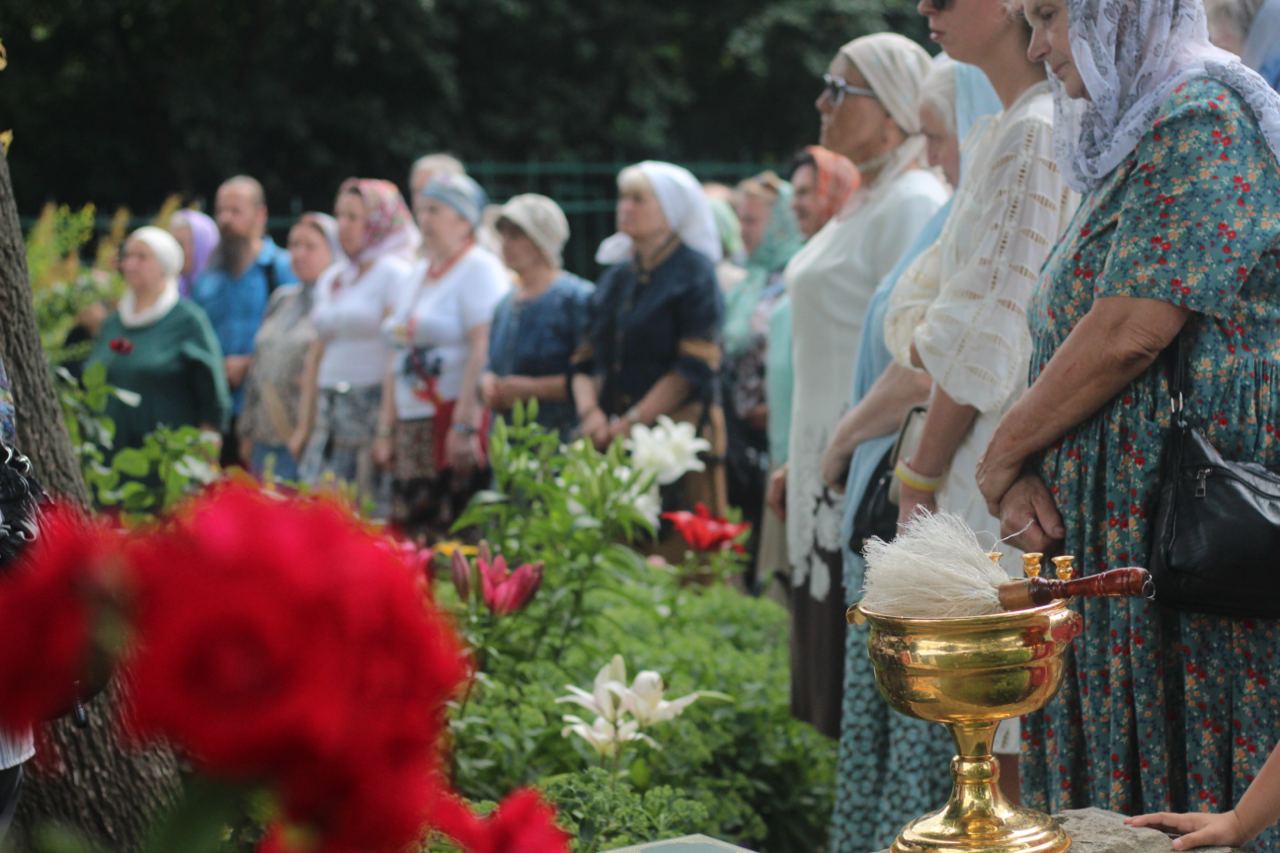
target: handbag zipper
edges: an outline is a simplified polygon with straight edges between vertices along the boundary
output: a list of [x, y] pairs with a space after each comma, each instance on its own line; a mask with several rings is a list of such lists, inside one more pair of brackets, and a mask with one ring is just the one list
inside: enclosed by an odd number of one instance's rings
[[1218, 466], [1214, 467], [1201, 467], [1195, 469], [1196, 488], [1193, 494], [1195, 498], [1207, 498], [1207, 480], [1211, 474], [1232, 480], [1248, 489], [1255, 494], [1271, 500], [1280, 500], [1280, 495], [1259, 486], [1250, 480], [1236, 475], [1228, 468]]
[[1194, 494], [1194, 498], [1205, 498], [1207, 495], [1207, 478], [1212, 472], [1210, 468], [1201, 468], [1197, 471], [1196, 478], [1196, 486]]

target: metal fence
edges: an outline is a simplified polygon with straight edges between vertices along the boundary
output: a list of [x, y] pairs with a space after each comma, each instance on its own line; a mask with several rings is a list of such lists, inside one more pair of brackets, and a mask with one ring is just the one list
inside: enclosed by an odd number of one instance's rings
[[[534, 162], [480, 162], [468, 164], [468, 171], [485, 189], [493, 202], [500, 203], [519, 193], [536, 192], [556, 199], [569, 219], [572, 235], [564, 253], [566, 268], [593, 279], [599, 270], [593, 259], [598, 244], [613, 231], [616, 196], [616, 176], [628, 163]], [[718, 181], [731, 184], [762, 169], [759, 164], [723, 162], [683, 162], [701, 181]], [[283, 205], [273, 204], [276, 214], [269, 219], [268, 228], [278, 242], [283, 242], [289, 227], [305, 207], [299, 197]], [[111, 219], [109, 210], [98, 215], [96, 224], [99, 235], [107, 232]], [[137, 215], [131, 221], [130, 228], [148, 224], [152, 215]], [[22, 217], [24, 231], [34, 223], [34, 217]]]

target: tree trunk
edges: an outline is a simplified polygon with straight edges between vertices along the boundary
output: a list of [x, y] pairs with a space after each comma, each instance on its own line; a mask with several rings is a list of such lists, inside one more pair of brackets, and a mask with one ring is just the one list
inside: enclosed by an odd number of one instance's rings
[[[117, 679], [87, 707], [90, 725], [81, 731], [65, 719], [49, 725], [41, 738], [35, 771], [28, 774], [15, 830], [17, 850], [31, 849], [28, 831], [49, 820], [71, 825], [114, 852], [138, 849], [156, 811], [174, 800], [179, 788], [176, 759], [167, 751], [140, 753], [124, 749], [117, 734], [113, 710], [119, 706], [121, 692]], [[30, 457], [39, 478], [49, 491], [86, 507], [89, 496], [63, 420], [48, 364], [40, 344], [27, 273], [25, 250], [6, 157], [0, 154], [0, 329], [0, 353], [11, 380], [17, 416], [18, 447]], [[41, 643], [42, 637], [7, 638], [9, 642]]]

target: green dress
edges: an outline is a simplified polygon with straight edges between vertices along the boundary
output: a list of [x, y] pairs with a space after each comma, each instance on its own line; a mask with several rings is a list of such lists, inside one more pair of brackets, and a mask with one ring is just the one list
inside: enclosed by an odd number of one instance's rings
[[[1221, 83], [1201, 79], [1179, 88], [1162, 107], [1153, 127], [1129, 158], [1096, 190], [1084, 198], [1073, 223], [1048, 262], [1029, 319], [1033, 340], [1031, 375], [1033, 382], [1096, 299], [1112, 295], [1157, 299], [1189, 308], [1189, 416], [1227, 458], [1280, 463], [1280, 243], [1280, 168], [1242, 99]], [[1085, 632], [1074, 645], [1061, 691], [1043, 712], [1029, 717], [1023, 729], [1022, 791], [1029, 804], [1051, 812], [1092, 805], [1127, 813], [1164, 810], [1227, 810], [1238, 800], [1280, 736], [1280, 626], [1276, 622], [1169, 613], [1142, 599], [1084, 601]], [[1165, 374], [1158, 363], [1044, 453], [1040, 469], [1066, 521], [1066, 552], [1079, 555], [1086, 573], [1148, 561], [1164, 441], [1170, 425], [1170, 399]], [[1256, 843], [1259, 850], [1277, 850], [1280, 833], [1272, 829]]]
[[106, 366], [108, 384], [141, 395], [138, 406], [129, 406], [114, 397], [108, 402], [107, 413], [116, 423], [114, 448], [139, 447], [147, 435], [159, 426], [175, 427], [206, 424], [223, 430], [230, 413], [230, 397], [220, 347], [205, 314], [195, 303], [182, 299], [165, 315], [149, 325], [125, 328], [117, 311], [105, 319], [87, 363], [102, 363]]

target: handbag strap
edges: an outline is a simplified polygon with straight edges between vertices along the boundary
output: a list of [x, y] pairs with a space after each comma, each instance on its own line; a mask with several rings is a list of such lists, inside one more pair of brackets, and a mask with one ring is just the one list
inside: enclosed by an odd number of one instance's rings
[[1186, 427], [1185, 400], [1187, 391], [1186, 382], [1187, 367], [1184, 346], [1185, 327], [1178, 334], [1173, 342], [1164, 349], [1163, 358], [1164, 366], [1169, 379], [1169, 388], [1171, 399], [1171, 410], [1175, 424], [1180, 427]]

